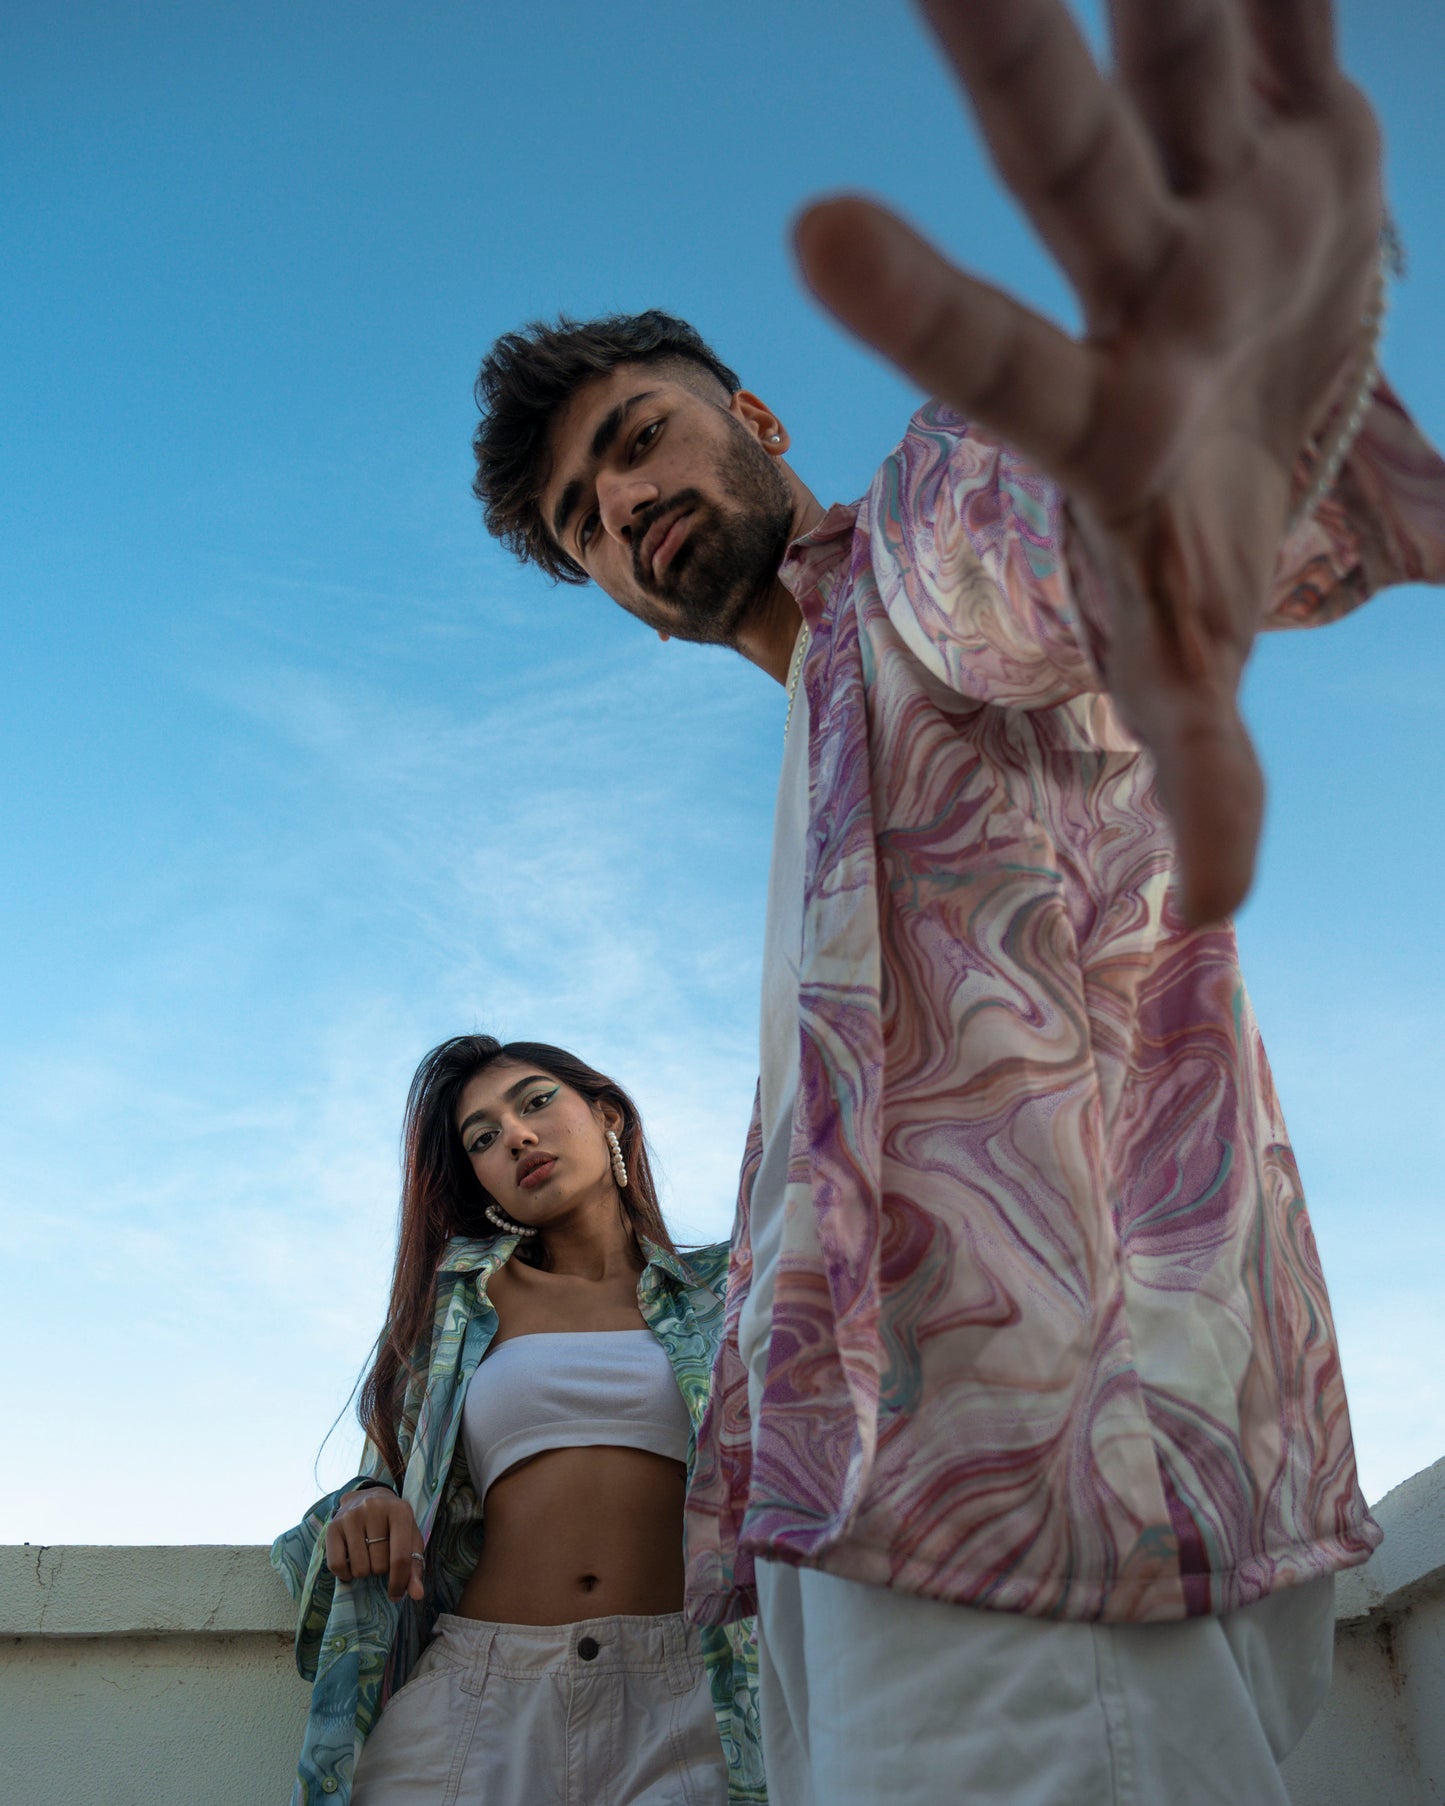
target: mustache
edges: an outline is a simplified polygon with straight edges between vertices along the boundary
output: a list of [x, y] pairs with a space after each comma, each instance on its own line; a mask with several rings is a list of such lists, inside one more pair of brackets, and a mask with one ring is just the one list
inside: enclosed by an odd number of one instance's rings
[[655, 503], [636, 519], [633, 526], [632, 547], [633, 576], [641, 587], [650, 590], [655, 588], [649, 573], [643, 567], [641, 553], [642, 547], [651, 528], [668, 513], [684, 508], [695, 508], [706, 505], [700, 490], [689, 487]]

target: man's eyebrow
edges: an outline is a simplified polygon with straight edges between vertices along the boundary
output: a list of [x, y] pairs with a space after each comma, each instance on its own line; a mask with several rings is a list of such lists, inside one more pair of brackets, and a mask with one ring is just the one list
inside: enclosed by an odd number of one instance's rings
[[554, 539], [560, 547], [563, 537], [564, 528], [575, 508], [584, 487], [580, 479], [573, 479], [563, 489], [554, 512], [552, 523]]
[[[556, 1083], [545, 1074], [530, 1074], [517, 1081], [502, 1094], [502, 1102], [510, 1102], [534, 1083]], [[469, 1114], [458, 1126], [458, 1133], [463, 1135], [472, 1124], [489, 1116], [490, 1112], [484, 1109], [479, 1109]]]
[[[607, 454], [623, 424], [634, 409], [657, 395], [656, 388], [636, 393], [612, 408], [599, 423], [589, 448], [589, 458], [598, 463]], [[553, 515], [552, 524], [554, 538], [560, 546], [564, 530], [585, 486], [581, 479], [573, 479], [563, 488]]]

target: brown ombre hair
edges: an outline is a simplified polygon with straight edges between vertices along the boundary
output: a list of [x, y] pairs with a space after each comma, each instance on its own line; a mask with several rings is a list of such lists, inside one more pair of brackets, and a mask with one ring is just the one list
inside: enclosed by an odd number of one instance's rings
[[[456, 1128], [455, 1117], [461, 1093], [474, 1076], [498, 1061], [531, 1066], [558, 1080], [594, 1104], [610, 1103], [623, 1117], [617, 1132], [627, 1169], [627, 1186], [620, 1192], [621, 1213], [635, 1237], [645, 1236], [671, 1253], [676, 1251], [659, 1207], [640, 1116], [630, 1096], [617, 1083], [560, 1047], [530, 1042], [502, 1043], [488, 1035], [465, 1035], [448, 1040], [424, 1056], [408, 1092], [402, 1132], [402, 1183], [397, 1250], [387, 1317], [357, 1403], [360, 1421], [398, 1484], [402, 1475], [397, 1426], [415, 1349], [432, 1322], [436, 1268], [449, 1241], [456, 1236], [485, 1237], [499, 1233], [484, 1215], [491, 1198], [476, 1176]], [[519, 1243], [515, 1257], [544, 1269], [550, 1264], [543, 1236]]]

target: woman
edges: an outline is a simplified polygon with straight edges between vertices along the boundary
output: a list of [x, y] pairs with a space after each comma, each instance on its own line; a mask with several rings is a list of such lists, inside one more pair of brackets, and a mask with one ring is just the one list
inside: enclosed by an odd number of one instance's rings
[[679, 1255], [658, 1211], [640, 1120], [625, 1091], [557, 1047], [465, 1035], [430, 1052], [413, 1078], [404, 1123], [401, 1223], [389, 1310], [358, 1408], [367, 1437], [363, 1474], [314, 1506], [301, 1526], [278, 1539], [271, 1557], [300, 1603], [297, 1664], [315, 1686], [292, 1806], [326, 1799], [358, 1806], [532, 1806], [549, 1799], [627, 1806], [709, 1806], [763, 1799], [752, 1622], [698, 1632], [683, 1622], [683, 1496], [722, 1317], [727, 1245]]

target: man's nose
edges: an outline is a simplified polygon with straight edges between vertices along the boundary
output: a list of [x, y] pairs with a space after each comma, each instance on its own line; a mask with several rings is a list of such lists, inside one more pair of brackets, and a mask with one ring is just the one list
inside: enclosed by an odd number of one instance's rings
[[643, 512], [659, 499], [657, 485], [637, 473], [601, 471], [597, 478], [598, 511], [604, 530], [619, 543], [630, 546], [634, 536], [635, 524]]

